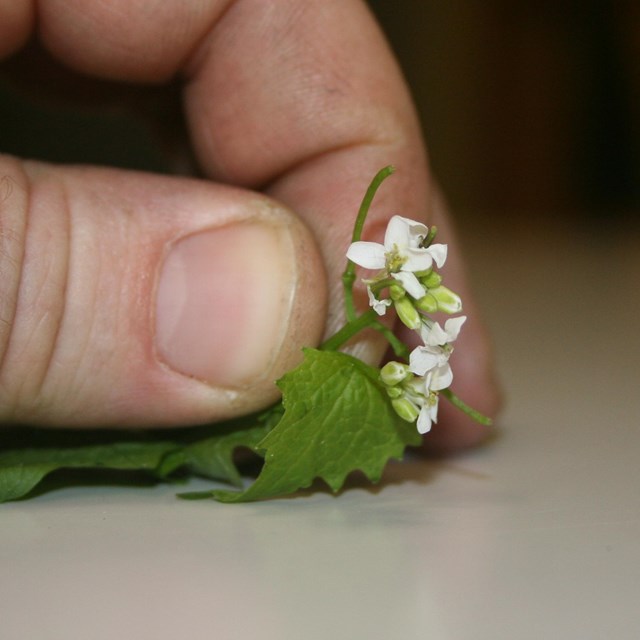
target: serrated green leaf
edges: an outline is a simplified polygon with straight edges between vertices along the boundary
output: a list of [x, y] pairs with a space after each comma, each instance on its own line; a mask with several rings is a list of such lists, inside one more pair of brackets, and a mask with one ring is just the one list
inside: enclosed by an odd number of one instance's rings
[[[270, 428], [269, 423], [265, 422], [252, 427], [241, 429], [236, 429], [195, 442], [178, 451], [169, 454], [162, 464], [173, 468], [184, 467], [193, 474], [216, 480], [223, 481], [238, 487], [242, 486], [242, 479], [233, 458], [235, 450], [241, 446], [259, 454], [257, 444], [264, 439]], [[195, 493], [178, 494], [185, 498], [196, 498], [201, 496]]]
[[137, 470], [155, 472], [164, 457], [176, 448], [176, 444], [172, 442], [117, 442], [112, 444], [103, 444], [80, 447], [76, 446], [53, 448], [24, 448], [0, 452], [0, 502], [17, 499], [26, 495], [48, 474], [59, 469], [86, 469], [93, 468], [123, 470]]
[[[4, 445], [11, 448], [0, 452], [0, 503], [25, 497], [49, 474], [60, 469], [104, 469], [146, 472], [160, 480], [181, 469], [193, 474], [241, 486], [240, 474], [233, 460], [234, 451], [241, 446], [255, 451], [257, 443], [265, 437], [272, 425], [268, 417], [259, 422], [255, 416], [230, 423], [201, 428], [163, 432], [172, 439], [158, 441], [158, 437], [162, 432], [139, 434], [124, 432], [99, 433], [78, 431], [74, 432], [63, 431], [53, 434], [44, 430], [31, 430], [26, 438], [5, 438]], [[99, 440], [97, 444], [81, 445], [83, 441]], [[23, 444], [31, 439], [38, 445], [30, 447]], [[51, 446], [55, 441], [60, 446]]]
[[359, 469], [373, 482], [378, 481], [388, 460], [401, 458], [406, 446], [419, 444], [420, 438], [414, 425], [403, 421], [393, 410], [378, 380], [378, 371], [343, 353], [306, 349], [304, 362], [277, 382], [283, 392], [284, 416], [258, 445], [264, 452], [265, 464], [256, 481], [243, 492], [215, 490], [207, 494], [222, 502], [244, 502], [291, 493], [309, 486], [317, 478], [324, 480], [334, 492], [340, 490], [348, 474]]
[[[5, 437], [3, 445], [10, 448], [0, 452], [0, 502], [23, 498], [48, 474], [59, 469], [104, 469], [145, 471], [162, 480], [180, 468], [193, 474], [241, 486], [241, 477], [232, 457], [237, 447], [246, 447], [266, 458], [263, 468], [255, 483], [244, 492], [218, 491], [183, 494], [185, 498], [214, 497], [227, 503], [254, 500], [290, 493], [309, 486], [315, 478], [322, 478], [335, 492], [340, 489], [349, 473], [360, 469], [373, 483], [379, 479], [388, 459], [401, 457], [406, 445], [418, 444], [420, 440], [414, 426], [401, 420], [393, 410], [378, 380], [378, 371], [345, 354], [306, 349], [304, 364], [283, 377], [279, 383], [284, 395], [284, 416], [280, 404], [259, 418], [247, 418], [224, 425], [154, 434], [75, 432], [47, 433], [35, 430], [14, 442]], [[37, 443], [33, 447], [24, 446], [25, 441]], [[94, 442], [85, 446], [79, 443]]]

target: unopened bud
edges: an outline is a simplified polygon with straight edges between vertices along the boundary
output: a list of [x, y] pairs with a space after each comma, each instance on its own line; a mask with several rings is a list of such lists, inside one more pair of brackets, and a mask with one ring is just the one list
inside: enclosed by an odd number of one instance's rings
[[422, 311], [426, 313], [435, 313], [438, 309], [438, 301], [429, 293], [415, 302], [415, 306]]
[[380, 374], [380, 378], [383, 383], [388, 386], [394, 386], [404, 381], [409, 376], [411, 376], [408, 365], [394, 361], [390, 361], [381, 368]]
[[403, 287], [396, 284], [394, 284], [389, 287], [389, 294], [392, 300], [397, 301], [405, 297], [406, 293]]
[[408, 422], [415, 422], [420, 412], [418, 407], [413, 403], [404, 397], [391, 400], [391, 404], [398, 415], [404, 420]]
[[436, 272], [432, 270], [424, 278], [420, 278], [420, 282], [428, 289], [436, 288], [441, 284], [442, 280], [441, 275]]
[[386, 393], [390, 399], [394, 399], [402, 397], [405, 394], [402, 388], [398, 386], [388, 387], [390, 386], [385, 386]]
[[440, 286], [430, 290], [429, 292], [437, 301], [437, 306], [438, 310], [449, 314], [456, 313], [462, 310], [462, 302], [459, 296], [449, 289], [443, 286]]
[[394, 303], [398, 316], [405, 326], [413, 330], [417, 330], [421, 325], [421, 317], [414, 305], [414, 304], [407, 296]]

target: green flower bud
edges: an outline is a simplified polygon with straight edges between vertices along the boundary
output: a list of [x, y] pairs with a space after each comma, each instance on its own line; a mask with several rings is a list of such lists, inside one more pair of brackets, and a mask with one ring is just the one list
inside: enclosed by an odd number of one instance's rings
[[430, 290], [429, 292], [437, 301], [437, 306], [438, 310], [449, 314], [456, 313], [462, 310], [462, 303], [459, 296], [449, 289], [443, 286], [440, 286]]
[[395, 309], [400, 319], [409, 329], [416, 330], [421, 326], [421, 317], [414, 305], [414, 304], [407, 296], [394, 302]]
[[421, 284], [423, 284], [427, 289], [431, 289], [440, 286], [442, 279], [441, 275], [436, 272], [432, 270], [431, 272], [424, 277], [420, 279]]
[[420, 310], [426, 313], [435, 313], [438, 309], [438, 301], [428, 292], [425, 296], [415, 302], [415, 306]]
[[380, 378], [383, 383], [388, 386], [394, 386], [404, 381], [407, 377], [411, 375], [409, 371], [408, 365], [394, 361], [390, 361], [381, 368], [380, 374]]
[[393, 386], [393, 387], [386, 386], [385, 389], [387, 394], [389, 398], [393, 399], [400, 398], [404, 393], [401, 387], [397, 386]]
[[405, 297], [406, 293], [403, 287], [399, 285], [395, 284], [389, 286], [389, 294], [392, 300], [397, 301]]
[[408, 422], [415, 422], [419, 414], [419, 408], [405, 397], [394, 399], [391, 400], [391, 404], [398, 415], [404, 420]]
[[430, 229], [427, 235], [423, 241], [422, 240], [421, 246], [425, 247], [429, 247], [433, 242], [437, 234], [438, 229], [435, 225], [430, 228]]

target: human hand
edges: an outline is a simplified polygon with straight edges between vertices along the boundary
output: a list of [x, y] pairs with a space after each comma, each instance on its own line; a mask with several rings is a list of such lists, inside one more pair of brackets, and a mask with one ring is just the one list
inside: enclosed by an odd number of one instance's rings
[[[0, 0], [0, 57], [18, 50], [35, 30], [45, 49], [70, 69], [99, 78], [154, 86], [180, 79], [191, 145], [206, 181], [93, 167], [62, 167], [1, 157], [0, 169], [0, 421], [63, 426], [171, 426], [211, 422], [256, 410], [275, 399], [274, 380], [299, 361], [301, 346], [314, 344], [340, 327], [342, 298], [340, 278], [355, 212], [371, 176], [383, 165], [394, 164], [398, 171], [381, 192], [370, 215], [366, 234], [379, 237], [392, 213], [424, 218], [440, 228], [439, 237], [451, 246], [446, 281], [464, 299], [469, 319], [454, 355], [455, 389], [480, 411], [493, 415], [497, 405], [487, 342], [464, 279], [460, 258], [440, 199], [430, 177], [413, 107], [396, 65], [364, 4], [356, 0], [263, 2], [259, 0], [159, 3], [148, 13], [148, 3], [50, 0], [38, 4], [38, 16], [32, 4]], [[438, 448], [472, 443], [483, 431], [467, 418], [443, 405], [439, 427], [428, 437]], [[377, 361], [385, 349], [377, 336], [366, 336], [354, 348], [358, 356]]]

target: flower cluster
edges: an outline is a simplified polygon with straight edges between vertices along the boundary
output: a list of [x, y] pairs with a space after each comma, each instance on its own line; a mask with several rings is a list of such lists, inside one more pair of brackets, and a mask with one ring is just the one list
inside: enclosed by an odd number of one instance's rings
[[437, 311], [452, 314], [462, 311], [461, 297], [441, 284], [442, 278], [436, 269], [443, 266], [447, 257], [447, 245], [433, 243], [437, 230], [400, 216], [393, 216], [389, 222], [383, 243], [358, 241], [351, 244], [346, 257], [360, 267], [379, 271], [375, 277], [365, 280], [370, 305], [378, 315], [384, 315], [392, 305], [400, 320], [409, 328], [418, 332], [423, 343], [411, 352], [408, 363], [390, 361], [381, 370], [380, 378], [398, 415], [407, 421], [416, 422], [419, 433], [426, 433], [437, 420], [439, 392], [449, 387], [453, 379], [449, 358], [453, 350], [453, 345], [467, 316], [451, 318], [442, 326], [428, 315]]

